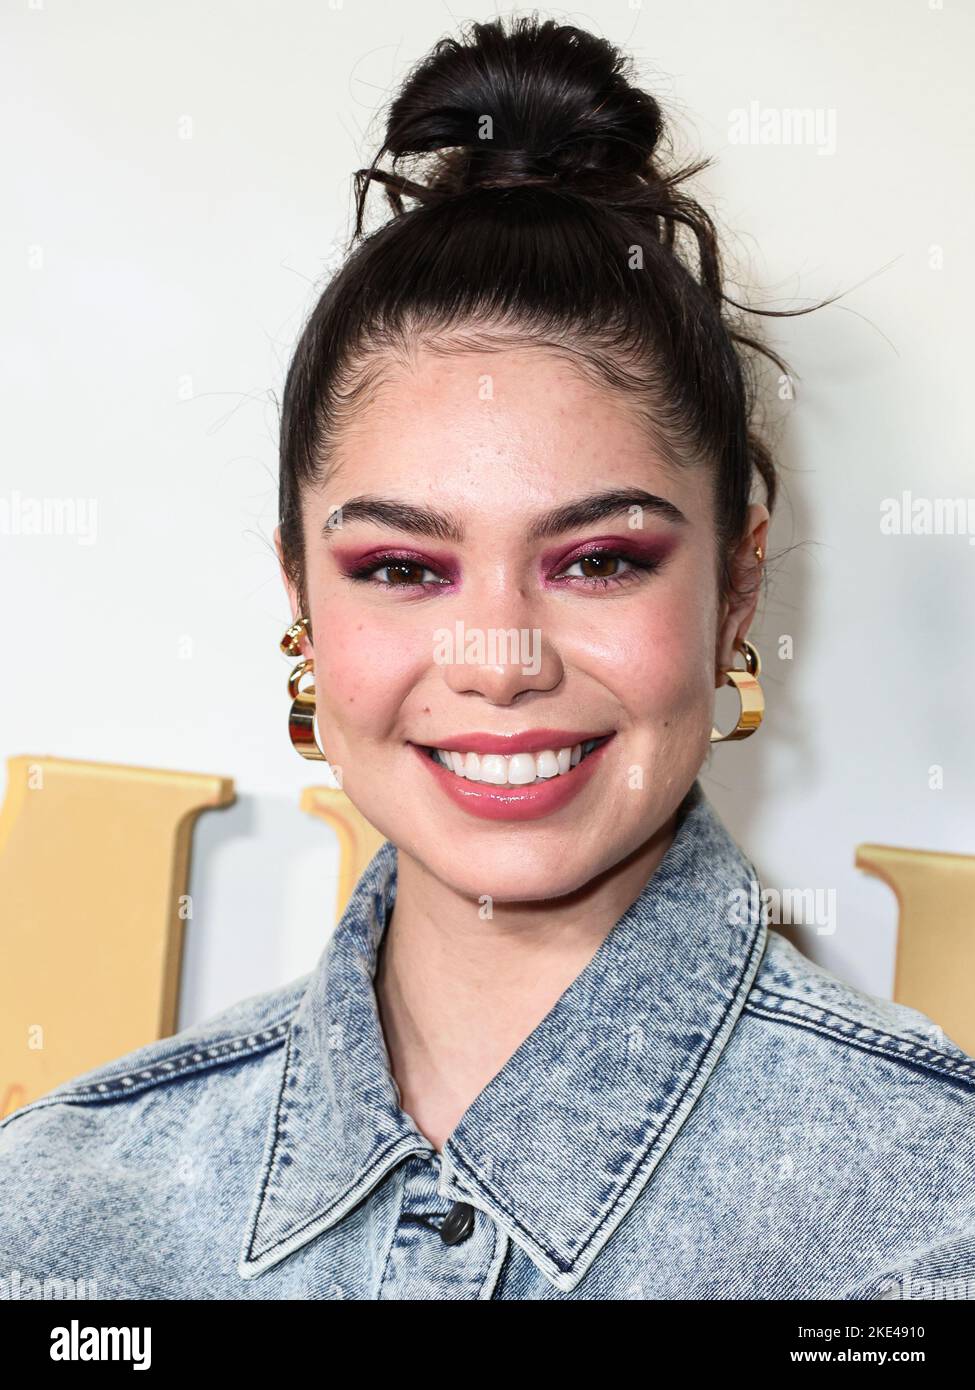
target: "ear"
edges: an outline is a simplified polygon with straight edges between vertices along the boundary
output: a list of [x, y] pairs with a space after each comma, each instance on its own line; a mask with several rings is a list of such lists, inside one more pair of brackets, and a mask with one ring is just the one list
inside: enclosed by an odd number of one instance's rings
[[[753, 619], [759, 597], [770, 516], [765, 505], [754, 503], [749, 506], [745, 532], [732, 558], [731, 570], [735, 593], [723, 602], [719, 620], [715, 652], [716, 670], [716, 688], [723, 683], [723, 671], [733, 666], [741, 666], [740, 643], [747, 634]], [[758, 560], [755, 552], [758, 547], [763, 551], [763, 561]]]
[[[291, 612], [291, 623], [295, 622], [302, 614], [300, 597], [290, 577], [285, 563], [280, 531], [280, 523], [274, 529], [274, 543], [279, 565], [282, 582], [286, 591]], [[300, 640], [302, 656], [311, 656], [313, 652], [312, 644], [305, 632]]]

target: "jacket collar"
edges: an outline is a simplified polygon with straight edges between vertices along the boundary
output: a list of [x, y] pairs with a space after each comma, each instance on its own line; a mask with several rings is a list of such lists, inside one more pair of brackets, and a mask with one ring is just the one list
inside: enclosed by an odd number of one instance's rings
[[[754, 871], [696, 781], [681, 806], [677, 834], [657, 870], [556, 1004], [466, 1111], [442, 1150], [439, 1192], [485, 1211], [561, 1291], [572, 1291], [636, 1199], [693, 1106], [731, 1034], [759, 965], [768, 937], [762, 914], [739, 907], [761, 901]], [[379, 946], [396, 893], [397, 849], [387, 840], [368, 864], [312, 976], [289, 1029], [280, 1090], [276, 1097], [237, 1272], [245, 1279], [259, 1275], [340, 1221], [395, 1166], [410, 1155], [436, 1152], [400, 1107], [372, 986]]]

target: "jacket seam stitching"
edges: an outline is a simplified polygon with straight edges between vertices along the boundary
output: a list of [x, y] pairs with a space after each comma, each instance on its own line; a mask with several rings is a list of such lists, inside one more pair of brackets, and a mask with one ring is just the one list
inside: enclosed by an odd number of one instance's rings
[[[110, 1101], [141, 1093], [159, 1083], [201, 1073], [233, 1061], [261, 1054], [279, 1044], [286, 1031], [287, 1023], [279, 1017], [261, 1028], [247, 1030], [217, 1044], [188, 1045], [171, 1057], [114, 1077], [102, 1082], [92, 1082], [76, 1088], [61, 1089], [55, 1094], [39, 1097], [0, 1120], [0, 1127], [29, 1110], [59, 1103], [84, 1103]], [[244, 1046], [244, 1040], [254, 1038], [254, 1045]]]
[[248, 1236], [244, 1256], [244, 1260], [253, 1261], [253, 1247], [264, 1205], [267, 1190], [273, 1170], [279, 1142], [281, 1110], [291, 1071], [291, 1061], [294, 1044], [295, 1030], [293, 1020], [286, 1037], [283, 1075], [274, 1109], [274, 1126], [269, 1156], [263, 1166], [259, 1195], [253, 1220]]
[[[849, 1020], [842, 1016], [790, 996], [763, 990], [754, 992], [745, 1004], [745, 1012], [837, 1039], [873, 1055], [886, 1057], [928, 1074], [942, 1076], [969, 1089], [975, 1088], [975, 1060], [969, 1059], [962, 1061], [928, 1047], [917, 1041]], [[774, 1003], [763, 1003], [762, 995], [767, 1000], [779, 1000], [800, 1007], [795, 1011], [785, 1009]]]

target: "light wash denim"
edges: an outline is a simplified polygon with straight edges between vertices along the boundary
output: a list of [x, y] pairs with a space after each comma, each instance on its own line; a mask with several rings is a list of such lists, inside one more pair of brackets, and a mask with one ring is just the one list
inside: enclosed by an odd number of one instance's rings
[[975, 1297], [975, 1063], [920, 1012], [863, 994], [809, 961], [755, 912], [736, 911], [736, 894], [760, 895], [755, 873], [696, 781], [683, 804], [677, 836], [659, 868], [558, 1002], [467, 1110], [439, 1154], [400, 1107], [372, 990], [378, 948], [396, 890], [396, 849], [387, 841], [374, 856], [313, 973], [73, 1079], [14, 1113], [0, 1125], [0, 1296], [30, 1297], [31, 1280], [95, 1280], [96, 1298], [413, 1300], [862, 1299]]

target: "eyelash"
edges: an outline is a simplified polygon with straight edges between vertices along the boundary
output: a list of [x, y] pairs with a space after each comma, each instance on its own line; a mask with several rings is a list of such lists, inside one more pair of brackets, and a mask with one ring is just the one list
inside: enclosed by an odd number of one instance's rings
[[[663, 561], [657, 559], [639, 560], [620, 551], [609, 549], [596, 549], [576, 556], [569, 564], [568, 569], [584, 561], [612, 559], [625, 561], [631, 568], [613, 576], [560, 576], [593, 589], [604, 589], [636, 582], [659, 569]], [[415, 559], [391, 555], [379, 557], [362, 568], [348, 572], [347, 578], [356, 582], [373, 582], [379, 587], [413, 590], [430, 586], [421, 582], [413, 583], [393, 583], [387, 580], [374, 582], [371, 577], [382, 570], [403, 567], [419, 568], [434, 573], [432, 568]], [[446, 587], [439, 582], [432, 587]]]

